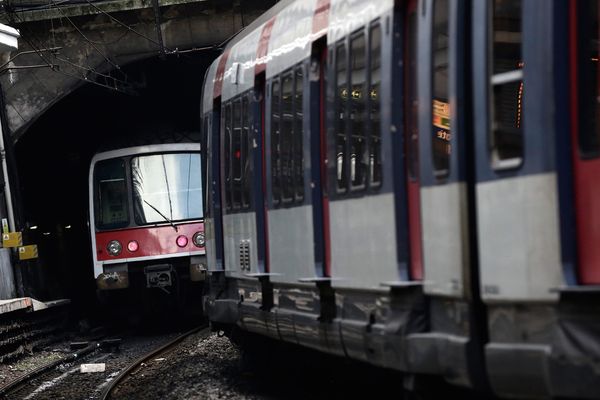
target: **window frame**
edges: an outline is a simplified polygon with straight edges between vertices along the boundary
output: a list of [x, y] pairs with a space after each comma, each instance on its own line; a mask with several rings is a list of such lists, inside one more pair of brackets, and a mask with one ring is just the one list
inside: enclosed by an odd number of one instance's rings
[[[523, 102], [523, 96], [524, 68], [523, 63], [519, 70], [519, 68], [495, 74], [493, 70], [494, 66], [494, 22], [495, 0], [491, 0], [489, 8], [488, 23], [488, 37], [487, 41], [488, 55], [488, 69], [487, 74], [488, 96], [489, 124], [487, 137], [491, 168], [495, 171], [518, 170], [523, 166], [526, 154], [525, 147], [525, 133], [524, 122], [520, 122], [520, 138], [521, 144], [520, 157], [501, 158], [499, 154], [499, 146], [496, 140], [494, 126], [496, 123], [494, 108], [495, 102], [494, 89], [499, 86], [521, 81], [520, 90], [521, 91], [519, 103]], [[520, 8], [521, 14], [521, 43], [520, 47], [521, 51], [521, 64], [523, 61], [523, 4], [521, 0]], [[521, 114], [521, 119], [525, 121], [524, 114]]]
[[[429, 98], [431, 103], [431, 117], [430, 115], [431, 126], [429, 134], [429, 139], [431, 142], [431, 159], [432, 171], [437, 181], [444, 182], [450, 178], [451, 171], [452, 149], [453, 138], [452, 131], [452, 121], [454, 117], [450, 103], [451, 90], [450, 86], [451, 82], [450, 71], [451, 54], [450, 43], [450, 0], [433, 0], [432, 8], [431, 43], [430, 77], [431, 85]], [[446, 28], [447, 38], [446, 57], [447, 61], [446, 72], [448, 76], [445, 89], [446, 97], [446, 104], [448, 108], [448, 128], [434, 124], [435, 112], [435, 101], [444, 103], [436, 98], [436, 67], [435, 63], [436, 35], [435, 19], [436, 15], [436, 7], [441, 1], [446, 1], [447, 7], [447, 13]], [[436, 139], [442, 139], [439, 136], [442, 131], [450, 137], [447, 139], [448, 153], [444, 159], [447, 164], [445, 168], [439, 168], [436, 150]], [[443, 115], [439, 118], [443, 120]]]

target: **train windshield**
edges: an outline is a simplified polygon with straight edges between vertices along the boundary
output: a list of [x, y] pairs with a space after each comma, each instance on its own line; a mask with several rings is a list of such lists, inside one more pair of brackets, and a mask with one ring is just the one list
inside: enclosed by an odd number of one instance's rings
[[131, 166], [133, 190], [134, 217], [138, 225], [203, 218], [200, 153], [170, 153], [164, 154], [135, 157], [131, 159]]
[[96, 211], [96, 224], [99, 229], [110, 229], [119, 228], [129, 225], [129, 220], [127, 198], [127, 191], [125, 165], [124, 159], [112, 159], [98, 162], [95, 167], [94, 173], [95, 177], [95, 189], [97, 198]]

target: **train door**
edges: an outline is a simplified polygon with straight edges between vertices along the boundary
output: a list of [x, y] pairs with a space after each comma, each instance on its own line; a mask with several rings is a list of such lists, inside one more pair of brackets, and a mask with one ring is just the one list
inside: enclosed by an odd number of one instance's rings
[[311, 81], [310, 86], [311, 100], [310, 105], [311, 109], [310, 116], [320, 116], [311, 120], [310, 143], [311, 165], [318, 166], [311, 169], [311, 180], [314, 184], [312, 188], [313, 225], [315, 249], [315, 276], [320, 277], [330, 276], [329, 214], [329, 200], [327, 194], [327, 139], [325, 121], [326, 87], [325, 83], [327, 56], [326, 36], [314, 43], [311, 60]]
[[598, 60], [599, 54], [598, 43], [599, 39], [599, 7], [596, 1], [583, 2], [571, 1], [571, 51], [572, 97], [571, 101], [572, 121], [572, 150], [574, 181], [574, 196], [576, 217], [578, 273], [581, 284], [600, 284], [600, 202], [600, 186], [597, 182], [600, 171], [600, 124], [597, 98], [600, 94], [599, 64]]
[[466, 8], [462, 2], [454, 0], [430, 0], [429, 5], [428, 20], [421, 24], [420, 47], [420, 59], [427, 68], [420, 68], [420, 85], [424, 98], [422, 116], [419, 127], [420, 137], [419, 143], [420, 195], [425, 292], [434, 295], [442, 295], [458, 298], [465, 298], [469, 292], [469, 282], [467, 278], [470, 263], [468, 247], [468, 233], [469, 229], [465, 161], [467, 157], [465, 143], [466, 128], [465, 124], [463, 76], [465, 65], [462, 29], [458, 8], [463, 5], [461, 12]]
[[208, 234], [214, 234], [212, 246], [210, 243], [210, 238], [207, 236], [207, 253], [210, 258], [214, 257], [214, 269], [219, 270], [225, 270], [223, 231], [222, 175], [221, 170], [223, 150], [223, 146], [221, 140], [222, 104], [221, 100], [222, 96], [223, 78], [225, 68], [229, 55], [229, 51], [226, 51], [219, 59], [217, 68], [214, 77], [212, 99], [212, 106], [207, 141], [209, 145], [210, 159], [208, 166], [207, 172], [209, 191], [208, 195], [210, 207], [207, 222], [209, 226]]
[[419, 194], [418, 139], [418, 108], [417, 85], [417, 0], [410, 0], [407, 4], [404, 30], [405, 34], [404, 49], [404, 117], [404, 139], [406, 156], [405, 161], [407, 192], [410, 266], [410, 279], [415, 280], [421, 280], [423, 276], [421, 237], [420, 199]]
[[482, 389], [486, 386], [483, 347], [487, 337], [485, 313], [479, 294], [476, 243], [474, 176], [473, 172], [474, 158], [472, 127], [470, 63], [471, 56], [470, 31], [471, 3], [463, 0], [430, 0], [424, 2], [419, 24], [419, 91], [422, 108], [419, 113], [419, 168], [424, 291], [429, 296], [430, 332], [446, 354], [464, 354], [459, 358], [442, 358], [439, 367], [446, 375], [446, 379], [456, 384]]
[[269, 272], [268, 253], [268, 242], [266, 214], [264, 197], [266, 192], [265, 173], [265, 103], [265, 73], [262, 71], [255, 76], [253, 119], [253, 129], [255, 133], [255, 147], [252, 153], [252, 161], [254, 174], [252, 186], [253, 188], [253, 202], [255, 206], [256, 216], [257, 237], [259, 272], [264, 273]]
[[474, 21], [488, 21], [474, 25], [474, 95], [478, 102], [474, 103], [477, 177], [477, 211], [479, 252], [482, 297], [486, 300], [550, 301], [557, 298], [556, 288], [563, 284], [558, 214], [558, 197], [554, 140], [555, 125], [549, 101], [553, 98], [552, 88], [554, 84], [546, 54], [553, 54], [552, 41], [540, 39], [540, 34], [551, 19], [541, 12], [551, 12], [552, 1], [544, 9], [536, 8], [535, 2], [494, 0], [474, 4]]
[[220, 150], [221, 146], [220, 136], [221, 108], [220, 100], [214, 102], [209, 124], [208, 125], [209, 129], [207, 133], [211, 137], [207, 138], [211, 149], [217, 149], [209, 151], [210, 157], [207, 176], [209, 178], [208, 187], [209, 185], [208, 199], [210, 214], [207, 223], [212, 225], [210, 232], [214, 232], [213, 242], [213, 246], [207, 246], [215, 252], [213, 253], [215, 269], [220, 270], [224, 270], [223, 233], [222, 206], [221, 197], [221, 177], [220, 172], [221, 154]]

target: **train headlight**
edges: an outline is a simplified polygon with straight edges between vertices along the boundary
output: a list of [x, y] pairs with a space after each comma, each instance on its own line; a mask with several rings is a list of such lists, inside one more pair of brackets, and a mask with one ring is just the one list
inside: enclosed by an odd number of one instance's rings
[[177, 237], [176, 242], [177, 246], [182, 248], [187, 246], [188, 242], [188, 238], [186, 236], [182, 235], [181, 235]]
[[108, 243], [107, 248], [108, 253], [113, 256], [116, 256], [120, 254], [122, 250], [122, 246], [120, 242], [116, 240], [113, 240]]
[[205, 243], [205, 239], [204, 232], [196, 232], [193, 237], [193, 242], [195, 246], [200, 247], [204, 247]]

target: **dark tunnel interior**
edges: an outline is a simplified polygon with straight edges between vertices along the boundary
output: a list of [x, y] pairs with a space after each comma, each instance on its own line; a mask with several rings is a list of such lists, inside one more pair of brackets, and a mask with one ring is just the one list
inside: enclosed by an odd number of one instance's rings
[[38, 245], [39, 259], [19, 262], [25, 290], [33, 297], [43, 300], [62, 298], [72, 298], [74, 311], [82, 314], [95, 304], [96, 290], [93, 273], [90, 234], [88, 228], [88, 175], [91, 158], [96, 152], [152, 142], [178, 140], [184, 135], [199, 140], [201, 91], [205, 72], [211, 61], [219, 54], [215, 51], [207, 51], [182, 57], [162, 59], [158, 57], [134, 63], [122, 68], [128, 80], [135, 84], [137, 94], [123, 93], [87, 83], [64, 98], [39, 118], [15, 145], [15, 157], [19, 176], [15, 195], [22, 208], [15, 211], [26, 243]]

